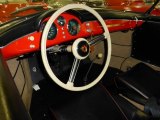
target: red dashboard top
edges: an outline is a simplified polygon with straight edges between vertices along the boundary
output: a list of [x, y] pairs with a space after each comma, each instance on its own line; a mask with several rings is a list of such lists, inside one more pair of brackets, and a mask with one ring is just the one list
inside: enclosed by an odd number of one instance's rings
[[[85, 38], [96, 35], [99, 35], [103, 33], [103, 30], [100, 25], [98, 21], [93, 21], [83, 22], [83, 23], [76, 17], [72, 15], [67, 13], [63, 13], [60, 17], [64, 18], [64, 25], [59, 23], [58, 19], [55, 20], [53, 24], [54, 24], [54, 28], [52, 29], [50, 34], [52, 35], [52, 32], [55, 32], [53, 38], [47, 41], [47, 47], [63, 43], [74, 40], [77, 38], [80, 38], [85, 37]], [[40, 46], [41, 38], [43, 30], [43, 23], [46, 23], [49, 18], [47, 18], [42, 22], [40, 31], [36, 31], [32, 33], [22, 37], [5, 46], [2, 48], [2, 52], [4, 56], [4, 58], [8, 59], [21, 55], [36, 51], [40, 50]], [[144, 21], [128, 20], [121, 20], [114, 19], [110, 20], [105, 20], [106, 23], [110, 32], [128, 30], [134, 28], [137, 26], [141, 25], [143, 22]], [[77, 33], [74, 33], [74, 29], [78, 29]], [[73, 23], [71, 22], [70, 24], [70, 21], [74, 21]], [[76, 20], [76, 25], [75, 23]], [[70, 30], [71, 28], [71, 32]]]

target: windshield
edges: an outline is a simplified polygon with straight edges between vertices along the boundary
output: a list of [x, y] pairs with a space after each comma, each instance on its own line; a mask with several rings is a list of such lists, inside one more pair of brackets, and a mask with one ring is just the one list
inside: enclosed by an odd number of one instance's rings
[[102, 0], [48, 0], [47, 3], [54, 8], [62, 7], [62, 6], [72, 3], [85, 4], [89, 6], [96, 7], [103, 7], [104, 3], [104, 1]]
[[[0, 0], [0, 23], [4, 23], [5, 22], [13, 19], [18, 17], [25, 16], [30, 14], [34, 14], [41, 11], [51, 9], [56, 9], [68, 4], [74, 3], [79, 4], [85, 4], [93, 8], [99, 8], [101, 7], [109, 9], [118, 10], [129, 11], [136, 12], [140, 12], [144, 13], [148, 10], [149, 10], [155, 1], [156, 0], [119, 0], [119, 2], [116, 1], [118, 0]], [[153, 12], [153, 16], [154, 15], [160, 15], [160, 7], [155, 5], [156, 11]], [[157, 13], [158, 11], [158, 14]]]

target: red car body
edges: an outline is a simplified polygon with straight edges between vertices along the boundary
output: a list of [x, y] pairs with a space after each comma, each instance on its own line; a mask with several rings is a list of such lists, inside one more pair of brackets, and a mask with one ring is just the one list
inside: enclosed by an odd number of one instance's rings
[[[47, 4], [43, 2], [33, 2], [22, 0], [23, 1], [18, 1], [14, 2], [14, 1], [5, 2], [5, 1], [1, 3], [0, 4], [0, 23], [6, 22], [7, 21], [11, 19], [19, 16], [23, 16], [28, 14], [35, 13], [40, 10], [42, 10], [46, 9]], [[21, 10], [23, 11], [19, 10], [26, 7], [30, 8], [29, 7], [30, 5], [31, 6], [34, 8], [32, 9]], [[33, 9], [35, 8], [40, 8], [38, 9]], [[18, 12], [19, 11], [21, 12]]]
[[[153, 3], [155, 1], [151, 0], [147, 2], [146, 2], [143, 0], [105, 0], [105, 3], [107, 7], [113, 9], [117, 10], [132, 11], [137, 12], [141, 12], [143, 13], [147, 11]], [[160, 15], [160, 10], [158, 9], [154, 9], [152, 12], [153, 15]]]

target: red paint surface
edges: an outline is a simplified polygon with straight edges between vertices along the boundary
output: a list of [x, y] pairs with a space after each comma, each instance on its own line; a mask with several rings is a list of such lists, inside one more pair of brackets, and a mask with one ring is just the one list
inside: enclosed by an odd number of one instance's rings
[[15, 15], [17, 16], [11, 15], [11, 13], [16, 11], [17, 10], [21, 8], [23, 8], [30, 5], [42, 5], [45, 7], [41, 9], [46, 9], [47, 4], [46, 3], [34, 2], [28, 2], [26, 1], [25, 3], [17, 2], [13, 3], [9, 2], [9, 3], [0, 4], [0, 23], [6, 22], [7, 21], [18, 16], [22, 16], [38, 12], [38, 11], [33, 9], [31, 10], [27, 10], [23, 12], [20, 12], [22, 13]]
[[[146, 3], [142, 0], [105, 0], [106, 7], [109, 8], [117, 10], [132, 11], [136, 12], [140, 12], [144, 13], [145, 12], [150, 8], [152, 4], [148, 4]], [[156, 8], [157, 9], [155, 9], [150, 13], [153, 15], [158, 15], [159, 17], [160, 13], [160, 10]], [[153, 1], [155, 0], [151, 0]]]
[[[54, 23], [56, 24], [58, 32], [57, 31], [57, 36], [52, 40], [48, 40], [47, 43], [47, 47], [52, 46], [58, 44], [63, 43], [74, 40], [81, 37], [88, 37], [96, 35], [99, 35], [103, 33], [103, 30], [99, 23], [100, 22], [95, 21], [89, 22], [89, 26], [87, 26], [87, 23], [81, 23], [79, 19], [74, 16], [67, 14], [63, 14], [63, 16], [66, 20], [66, 22], [65, 27], [64, 25], [62, 30], [62, 26], [58, 25], [57, 21], [56, 19]], [[8, 59], [19, 56], [19, 55], [28, 54], [28, 53], [40, 50], [40, 43], [42, 34], [41, 30], [40, 32], [35, 31], [35, 32], [17, 39], [18, 40], [16, 40], [2, 48], [2, 52], [6, 60], [7, 59]], [[142, 24], [143, 22], [144, 21], [126, 20], [105, 20], [106, 23], [110, 32], [120, 31], [132, 29]], [[67, 24], [70, 19], [74, 19], [73, 18], [77, 20], [79, 22], [80, 26], [80, 30], [78, 34], [74, 36], [70, 35], [68, 31]], [[30, 37], [34, 37], [34, 39], [33, 41], [29, 40]], [[87, 29], [89, 29], [93, 32], [87, 32]], [[29, 46], [31, 46], [36, 46], [33, 48]], [[47, 19], [43, 20], [46, 21], [47, 21]], [[65, 39], [64, 37], [65, 35]]]

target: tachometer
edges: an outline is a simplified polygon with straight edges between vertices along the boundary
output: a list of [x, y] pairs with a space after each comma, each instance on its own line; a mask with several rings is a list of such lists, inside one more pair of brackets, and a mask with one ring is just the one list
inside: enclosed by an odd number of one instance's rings
[[72, 36], [73, 34], [73, 36], [78, 34], [80, 30], [80, 27], [78, 21], [74, 19], [71, 19], [68, 23], [68, 31]]
[[55, 38], [57, 34], [57, 28], [55, 24], [53, 23], [49, 31], [47, 38], [49, 40], [51, 40]]
[[[56, 37], [57, 33], [57, 28], [55, 24], [53, 23], [48, 33], [47, 39], [50, 40], [54, 39]], [[46, 24], [46, 22], [43, 22], [41, 29], [42, 32]]]

